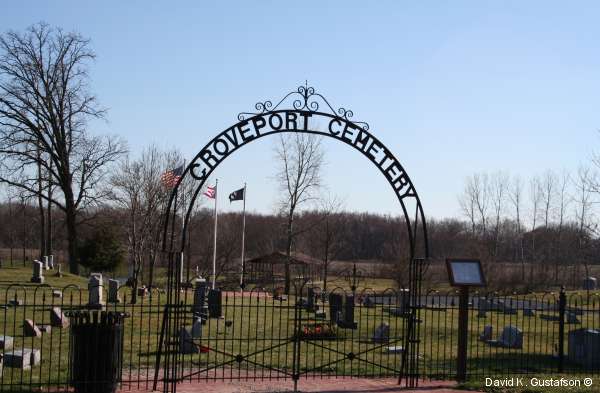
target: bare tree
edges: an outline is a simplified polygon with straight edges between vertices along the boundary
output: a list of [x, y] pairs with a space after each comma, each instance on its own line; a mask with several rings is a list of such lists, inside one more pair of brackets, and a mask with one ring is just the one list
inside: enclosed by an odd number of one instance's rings
[[537, 227], [537, 220], [539, 216], [539, 212], [542, 201], [542, 190], [541, 181], [538, 176], [534, 176], [530, 181], [530, 188], [529, 193], [531, 200], [531, 217], [532, 247], [532, 254], [535, 260], [536, 249], [535, 242], [535, 231]]
[[522, 225], [521, 210], [523, 187], [522, 179], [518, 176], [513, 178], [512, 184], [509, 188], [508, 195], [511, 202], [514, 208], [517, 234], [518, 249], [518, 258], [521, 264], [521, 277], [523, 281], [525, 278], [525, 266], [524, 255], [523, 232]]
[[551, 170], [547, 170], [544, 175], [541, 186], [541, 197], [543, 205], [544, 226], [548, 228], [550, 222], [553, 206], [555, 194], [555, 188], [558, 181], [556, 174]]
[[287, 259], [285, 265], [285, 293], [289, 295], [290, 287], [290, 259], [294, 239], [298, 233], [294, 226], [295, 215], [298, 208], [315, 198], [315, 194], [321, 186], [321, 170], [324, 162], [321, 138], [310, 134], [294, 133], [287, 136], [281, 136], [275, 150], [275, 157], [279, 165], [276, 177], [279, 183], [282, 193], [280, 204], [280, 212], [286, 216], [286, 251]]
[[509, 179], [508, 175], [502, 172], [498, 172], [492, 175], [490, 183], [491, 195], [492, 203], [494, 211], [494, 230], [493, 253], [494, 258], [498, 255], [498, 251], [500, 234], [500, 228], [501, 218], [503, 213]]
[[578, 243], [579, 259], [584, 265], [586, 272], [586, 276], [590, 276], [589, 265], [589, 260], [585, 254], [586, 248], [588, 248], [591, 238], [591, 234], [595, 229], [593, 225], [592, 212], [592, 192], [599, 192], [597, 187], [598, 181], [590, 168], [582, 166], [578, 170], [574, 183], [575, 193], [573, 198], [575, 205], [575, 210], [578, 238]]
[[468, 218], [471, 228], [472, 235], [475, 235], [476, 231], [476, 193], [473, 178], [470, 177], [466, 179], [465, 186], [463, 192], [459, 198], [459, 204], [465, 216]]
[[162, 174], [176, 166], [178, 154], [174, 152], [162, 152], [155, 146], [150, 146], [144, 150], [138, 159], [132, 160], [128, 158], [124, 159], [118, 169], [110, 179], [110, 198], [122, 212], [128, 247], [129, 263], [132, 269], [130, 279], [133, 286], [132, 304], [136, 302], [136, 296], [140, 275], [146, 259], [152, 267], [152, 262], [156, 259], [158, 248], [157, 238], [160, 232], [164, 208], [170, 194], [171, 189], [169, 184], [165, 185], [161, 178]]
[[[121, 155], [125, 150], [123, 143], [114, 137], [91, 136], [87, 130], [89, 120], [103, 117], [104, 111], [97, 106], [95, 97], [88, 92], [87, 64], [96, 57], [89, 47], [89, 41], [76, 33], [66, 33], [43, 24], [31, 26], [25, 33], [9, 32], [0, 37], [0, 151], [3, 155], [0, 171], [0, 181], [14, 187], [47, 200], [64, 212], [67, 230], [70, 272], [79, 273], [76, 253], [78, 214], [80, 210], [106, 197], [97, 187], [104, 178], [107, 166]], [[62, 192], [50, 195], [38, 189], [36, 171], [38, 165], [47, 173], [50, 186], [54, 186]]]

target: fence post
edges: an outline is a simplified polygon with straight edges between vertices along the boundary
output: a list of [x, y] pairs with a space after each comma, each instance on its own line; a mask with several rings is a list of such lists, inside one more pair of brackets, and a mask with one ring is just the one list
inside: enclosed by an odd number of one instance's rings
[[563, 373], [564, 369], [564, 353], [565, 325], [566, 303], [566, 295], [564, 286], [562, 286], [560, 291], [559, 298], [559, 337], [558, 356], [559, 362], [558, 371]]

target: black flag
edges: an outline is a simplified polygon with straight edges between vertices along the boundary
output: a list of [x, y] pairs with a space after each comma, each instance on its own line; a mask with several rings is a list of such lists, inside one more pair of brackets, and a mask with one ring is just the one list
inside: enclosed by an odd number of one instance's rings
[[240, 200], [244, 200], [244, 188], [241, 188], [231, 193], [229, 196], [230, 203], [234, 201]]

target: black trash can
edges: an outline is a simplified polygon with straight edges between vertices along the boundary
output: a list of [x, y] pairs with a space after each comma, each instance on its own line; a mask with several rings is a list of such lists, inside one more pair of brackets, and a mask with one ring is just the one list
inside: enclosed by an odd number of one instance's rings
[[67, 313], [70, 320], [70, 382], [76, 393], [115, 393], [122, 374], [122, 362], [124, 327], [124, 319], [129, 315], [119, 312], [96, 311], [78, 311]]

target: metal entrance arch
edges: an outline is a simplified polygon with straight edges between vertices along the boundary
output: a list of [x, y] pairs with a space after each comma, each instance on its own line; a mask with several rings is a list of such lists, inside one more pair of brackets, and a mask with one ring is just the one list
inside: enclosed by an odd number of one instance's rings
[[[269, 100], [255, 103], [255, 112], [243, 112], [237, 115], [238, 122], [217, 135], [197, 154], [187, 166], [173, 189], [167, 206], [162, 239], [162, 249], [168, 261], [167, 301], [161, 336], [161, 349], [157, 358], [157, 368], [162, 364], [164, 372], [164, 392], [175, 392], [177, 383], [183, 374], [179, 367], [180, 360], [177, 351], [180, 343], [178, 333], [183, 325], [187, 295], [182, 298], [181, 265], [178, 258], [186, 246], [186, 230], [195, 201], [209, 177], [224, 159], [241, 147], [265, 136], [281, 133], [305, 133], [319, 135], [335, 139], [357, 150], [377, 167], [391, 186], [401, 206], [408, 234], [410, 263], [409, 270], [410, 315], [407, 319], [407, 324], [401, 374], [408, 376], [407, 383], [414, 386], [418, 372], [417, 359], [418, 333], [418, 317], [422, 261], [428, 258], [429, 250], [426, 221], [422, 205], [416, 190], [408, 174], [395, 156], [379, 139], [369, 132], [369, 125], [365, 122], [351, 120], [355, 114], [350, 110], [341, 107], [336, 110], [325, 98], [312, 87], [304, 85], [287, 94], [275, 105]], [[195, 190], [190, 201], [186, 201], [187, 207], [178, 243], [175, 238], [178, 232], [175, 224], [177, 211], [177, 191], [185, 178], [193, 178]], [[326, 124], [325, 130], [317, 129], [316, 124]], [[160, 357], [162, 352], [166, 353], [162, 362]]]

